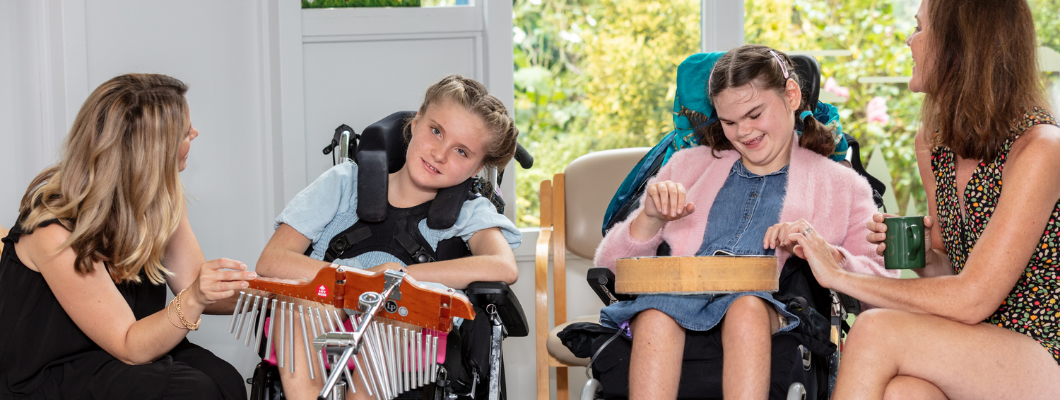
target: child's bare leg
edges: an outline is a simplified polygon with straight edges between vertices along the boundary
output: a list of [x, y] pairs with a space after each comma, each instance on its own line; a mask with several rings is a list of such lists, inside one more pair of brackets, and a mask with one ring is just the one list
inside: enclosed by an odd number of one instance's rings
[[780, 327], [778, 316], [772, 305], [758, 297], [749, 295], [738, 298], [729, 308], [721, 324], [723, 356], [722, 387], [725, 399], [767, 399], [769, 391], [771, 356], [771, 337]]
[[[293, 314], [294, 318], [294, 341], [284, 336], [285, 356], [285, 366], [279, 370], [285, 398], [292, 400], [316, 400], [323, 387], [326, 376], [320, 370], [319, 362], [314, 356], [313, 365], [314, 378], [310, 380], [306, 359], [301, 328], [301, 320], [297, 309], [297, 305], [318, 307], [331, 313], [334, 308], [322, 306], [318, 303], [297, 300]], [[361, 381], [356, 372], [350, 371], [355, 380], [356, 395], [348, 390], [347, 399], [369, 399]], [[295, 370], [294, 374], [290, 373], [290, 369], [286, 362], [291, 362], [290, 355], [285, 347], [293, 343]], [[312, 335], [312, 331], [310, 327], [311, 319], [307, 317], [306, 322], [307, 334]], [[286, 327], [288, 313], [283, 314], [281, 323]], [[277, 353], [279, 350], [279, 344], [274, 342]], [[276, 335], [275, 340], [279, 341], [280, 335]], [[312, 343], [310, 342], [310, 348], [312, 351]]]
[[649, 309], [636, 315], [631, 322], [633, 341], [630, 363], [630, 376], [629, 389], [630, 399], [676, 399], [678, 390], [685, 339], [685, 330], [669, 316], [662, 312], [654, 309]]

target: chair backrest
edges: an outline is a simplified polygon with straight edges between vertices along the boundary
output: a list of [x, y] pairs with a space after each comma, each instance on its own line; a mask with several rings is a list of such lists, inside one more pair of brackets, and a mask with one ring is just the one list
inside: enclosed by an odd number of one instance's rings
[[594, 152], [578, 158], [569, 164], [564, 172], [565, 183], [566, 229], [566, 238], [568, 250], [581, 258], [592, 259], [602, 238], [600, 229], [606, 208], [612, 196], [626, 175], [650, 148], [629, 148]]
[[[568, 249], [577, 256], [591, 260], [602, 238], [600, 230], [605, 210], [612, 196], [626, 175], [647, 152], [650, 148], [634, 148], [597, 151], [582, 156], [570, 163], [564, 172], [556, 174], [553, 179], [542, 182], [540, 188], [540, 214], [541, 228], [537, 243], [535, 258], [535, 322], [538, 398], [546, 400], [549, 396], [549, 367], [557, 367], [557, 395], [561, 398], [566, 398], [567, 384], [565, 364], [552, 357], [546, 350], [546, 340], [550, 327], [567, 322], [566, 267], [566, 253]], [[549, 284], [551, 280], [554, 317], [553, 325], [548, 320]], [[550, 254], [552, 259], [552, 279], [548, 278]]]
[[[8, 233], [8, 229], [6, 229], [1, 226], [0, 227], [0, 238], [6, 237]], [[0, 254], [2, 254], [3, 250], [3, 246], [4, 245], [0, 244]]]

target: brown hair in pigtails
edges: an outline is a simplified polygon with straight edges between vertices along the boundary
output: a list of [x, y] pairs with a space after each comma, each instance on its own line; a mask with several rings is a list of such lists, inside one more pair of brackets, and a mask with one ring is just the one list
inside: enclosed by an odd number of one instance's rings
[[[803, 148], [807, 149], [827, 157], [832, 155], [835, 150], [835, 140], [834, 132], [821, 123], [813, 116], [813, 112], [816, 108], [816, 104], [813, 105], [807, 104], [804, 97], [803, 102], [795, 113], [796, 119], [800, 121], [802, 125], [801, 134], [799, 137], [799, 145]], [[799, 117], [805, 115], [804, 119]]]
[[[718, 60], [708, 81], [707, 88], [709, 98], [715, 98], [724, 90], [754, 83], [758, 89], [773, 90], [782, 95], [786, 88], [787, 80], [791, 79], [797, 84], [801, 85], [801, 80], [787, 55], [763, 45], [749, 44], [729, 51]], [[805, 96], [795, 112], [795, 118], [802, 120], [803, 128], [799, 141], [799, 146], [825, 156], [830, 156], [834, 151], [835, 144], [832, 132], [813, 118], [812, 114], [817, 104], [808, 104]], [[733, 145], [725, 136], [720, 121], [716, 121], [703, 128], [697, 129], [696, 133], [701, 143], [710, 147], [715, 151], [734, 149]], [[810, 115], [804, 118], [800, 118], [807, 110]]]

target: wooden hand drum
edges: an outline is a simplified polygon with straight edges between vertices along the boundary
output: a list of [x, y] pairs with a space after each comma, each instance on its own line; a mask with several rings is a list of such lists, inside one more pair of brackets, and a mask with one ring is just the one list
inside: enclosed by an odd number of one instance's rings
[[699, 294], [726, 293], [746, 291], [759, 291], [776, 292], [779, 287], [779, 276], [778, 261], [775, 256], [683, 256], [681, 257], [650, 257], [624, 258], [616, 260], [616, 292], [626, 294]]

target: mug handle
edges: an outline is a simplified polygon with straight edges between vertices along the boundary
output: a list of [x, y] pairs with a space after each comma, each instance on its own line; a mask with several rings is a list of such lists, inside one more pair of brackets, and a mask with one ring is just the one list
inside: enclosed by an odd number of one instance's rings
[[909, 259], [910, 261], [914, 259], [916, 254], [920, 253], [921, 249], [924, 245], [924, 241], [922, 235], [923, 229], [915, 229], [915, 226], [908, 226], [906, 229], [908, 230], [909, 234], [912, 238], [913, 244], [910, 252], [909, 253]]

